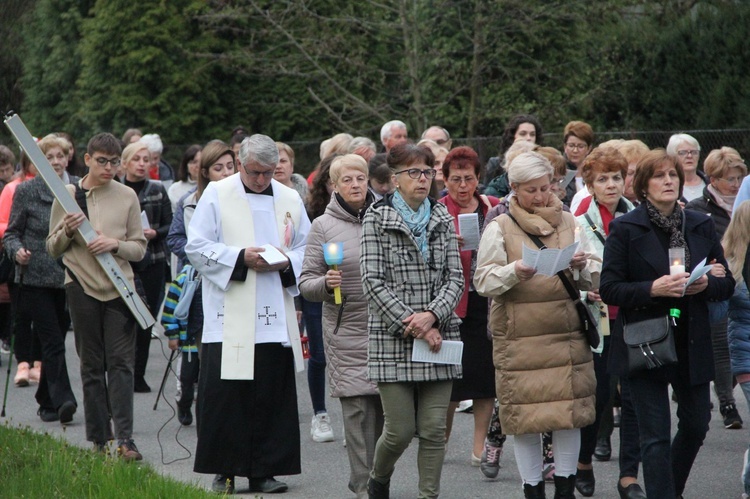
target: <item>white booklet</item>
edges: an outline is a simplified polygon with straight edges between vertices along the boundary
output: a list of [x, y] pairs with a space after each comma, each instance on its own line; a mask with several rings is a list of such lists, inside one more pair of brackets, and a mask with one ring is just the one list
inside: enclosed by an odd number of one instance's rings
[[148, 219], [148, 217], [144, 209], [141, 213], [141, 217], [142, 227], [144, 229], [149, 229], [150, 227], [150, 223]]
[[477, 213], [470, 213], [466, 214], [459, 214], [458, 219], [459, 233], [463, 238], [463, 245], [460, 249], [461, 251], [476, 250], [478, 247], [480, 240], [480, 233], [479, 222]]
[[266, 245], [261, 246], [266, 251], [258, 253], [269, 265], [273, 265], [284, 262], [288, 261], [288, 258], [275, 247], [269, 244], [264, 244]]
[[704, 258], [693, 270], [690, 275], [688, 282], [686, 283], [686, 287], [691, 285], [701, 277], [711, 271], [713, 265], [710, 264], [706, 265], [706, 258]]
[[412, 361], [429, 363], [461, 365], [462, 354], [463, 350], [463, 342], [447, 340], [442, 342], [441, 349], [437, 352], [432, 352], [429, 347], [429, 343], [425, 340], [421, 339], [414, 339]]
[[579, 242], [575, 241], [570, 245], [561, 249], [553, 249], [549, 248], [542, 250], [530, 248], [524, 244], [522, 260], [525, 265], [535, 268], [538, 274], [548, 276], [554, 276], [560, 271], [568, 268], [569, 263], [579, 246]]

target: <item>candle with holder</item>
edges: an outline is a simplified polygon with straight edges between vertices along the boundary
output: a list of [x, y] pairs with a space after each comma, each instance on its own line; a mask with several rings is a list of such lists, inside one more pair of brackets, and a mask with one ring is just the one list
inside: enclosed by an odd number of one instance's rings
[[[331, 242], [327, 243], [323, 243], [322, 245], [326, 264], [330, 266], [332, 270], [338, 270], [338, 265], [343, 264], [343, 242]], [[335, 304], [342, 304], [341, 290], [339, 286], [333, 288]]]

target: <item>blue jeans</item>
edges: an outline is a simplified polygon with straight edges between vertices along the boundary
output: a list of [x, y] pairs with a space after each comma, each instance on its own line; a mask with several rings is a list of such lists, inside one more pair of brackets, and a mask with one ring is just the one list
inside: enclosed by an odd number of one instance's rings
[[326, 412], [325, 398], [326, 366], [326, 362], [322, 332], [322, 302], [311, 302], [301, 298], [303, 318], [307, 335], [310, 354], [308, 362], [308, 383], [314, 414]]
[[[750, 495], [750, 463], [746, 463], [743, 471], [742, 476], [744, 491], [746, 494]], [[749, 408], [750, 408], [750, 382], [740, 383], [741, 387]], [[750, 446], [749, 448], [747, 452], [750, 452]]]
[[[639, 428], [645, 490], [647, 497], [671, 499], [682, 494], [694, 461], [708, 431], [710, 418], [710, 382], [692, 386], [686, 374], [682, 375], [674, 367], [667, 380], [650, 377], [632, 377], [628, 380]], [[668, 390], [670, 384], [678, 396], [678, 430], [670, 446], [671, 422], [670, 401]]]

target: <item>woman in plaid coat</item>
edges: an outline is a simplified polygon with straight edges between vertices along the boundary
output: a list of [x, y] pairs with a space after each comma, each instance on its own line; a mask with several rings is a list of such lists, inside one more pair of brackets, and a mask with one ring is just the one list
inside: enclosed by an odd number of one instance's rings
[[364, 218], [360, 260], [364, 291], [369, 303], [368, 329], [369, 333], [368, 366], [369, 379], [377, 383], [383, 406], [385, 421], [383, 432], [377, 443], [368, 491], [371, 498], [388, 498], [389, 484], [396, 462], [417, 432], [419, 436], [419, 498], [438, 497], [444, 453], [446, 416], [453, 380], [461, 376], [460, 366], [411, 361], [415, 341], [425, 341], [432, 352], [438, 352], [444, 340], [459, 340], [459, 319], [453, 312], [463, 292], [464, 281], [453, 220], [444, 206], [427, 197], [431, 181], [435, 177], [434, 157], [429, 149], [409, 144], [393, 147], [386, 158], [393, 174], [396, 191], [386, 196], [370, 208]]

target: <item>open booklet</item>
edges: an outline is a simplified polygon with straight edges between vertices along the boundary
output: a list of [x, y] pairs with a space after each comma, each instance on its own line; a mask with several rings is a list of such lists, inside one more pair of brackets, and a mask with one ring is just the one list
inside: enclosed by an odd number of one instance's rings
[[568, 268], [569, 263], [579, 246], [579, 242], [575, 241], [570, 245], [561, 249], [548, 248], [543, 250], [529, 248], [524, 243], [522, 260], [525, 265], [535, 268], [538, 274], [548, 276], [554, 276], [560, 271]]
[[[704, 275], [705, 275], [712, 270], [713, 266], [712, 264], [706, 264], [706, 258], [704, 258], [692, 271], [686, 284], [685, 289], [696, 281]], [[684, 289], [683, 291], [683, 297], [684, 295]]]
[[463, 342], [459, 341], [446, 340], [442, 342], [441, 349], [437, 352], [432, 352], [429, 347], [429, 343], [425, 340], [421, 339], [414, 339], [412, 359], [413, 362], [421, 362], [441, 364], [448, 364], [461, 365], [462, 354], [463, 350]]

